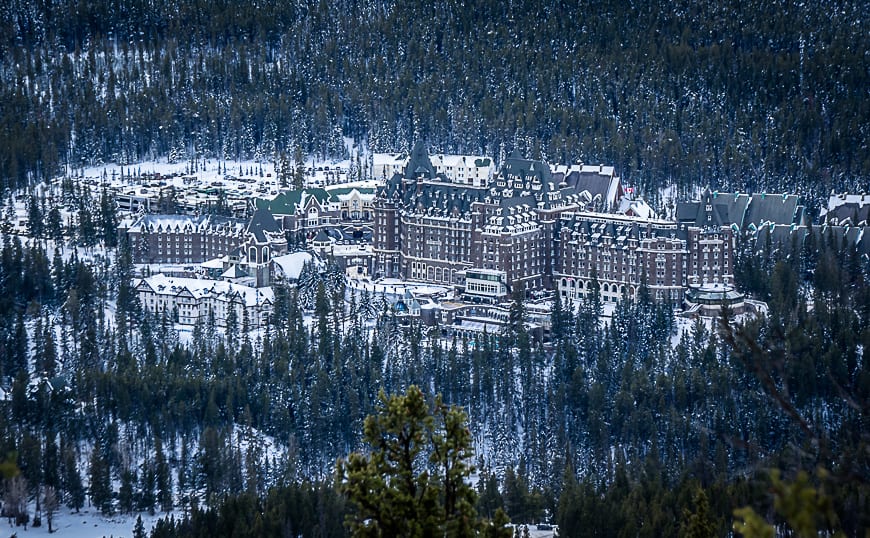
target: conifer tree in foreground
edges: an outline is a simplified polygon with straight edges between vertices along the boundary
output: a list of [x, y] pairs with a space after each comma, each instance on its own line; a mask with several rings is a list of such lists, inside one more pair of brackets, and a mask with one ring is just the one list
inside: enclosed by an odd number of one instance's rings
[[372, 450], [369, 454], [355, 453], [338, 463], [338, 474], [342, 491], [357, 508], [347, 522], [354, 536], [385, 536], [406, 537], [439, 536], [510, 536], [510, 529], [505, 528], [506, 516], [498, 510], [493, 523], [478, 517], [475, 510], [477, 494], [466, 480], [474, 469], [469, 462], [473, 456], [470, 433], [466, 424], [466, 415], [460, 408], [446, 406], [439, 395], [430, 407], [419, 387], [411, 385], [405, 395], [386, 396], [381, 390], [377, 413], [366, 418], [363, 437]]

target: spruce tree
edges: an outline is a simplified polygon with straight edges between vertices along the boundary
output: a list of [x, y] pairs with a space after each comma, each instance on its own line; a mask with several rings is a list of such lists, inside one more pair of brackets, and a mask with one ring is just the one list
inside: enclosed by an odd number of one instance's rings
[[[492, 528], [492, 524], [478, 517], [475, 510], [477, 494], [467, 481], [474, 469], [469, 462], [473, 456], [470, 432], [467, 427], [465, 413], [457, 407], [447, 407], [438, 395], [430, 406], [418, 387], [411, 385], [405, 395], [386, 396], [381, 390], [377, 414], [368, 416], [365, 422], [364, 439], [371, 448], [370, 454], [354, 453], [337, 464], [341, 490], [357, 507], [356, 513], [348, 518], [347, 524], [355, 536], [478, 536]], [[510, 531], [502, 527], [496, 535], [510, 536]]]
[[94, 447], [91, 454], [89, 474], [90, 482], [89, 491], [92, 504], [102, 512], [105, 516], [113, 513], [111, 480], [110, 469], [108, 460], [100, 453], [100, 447]]

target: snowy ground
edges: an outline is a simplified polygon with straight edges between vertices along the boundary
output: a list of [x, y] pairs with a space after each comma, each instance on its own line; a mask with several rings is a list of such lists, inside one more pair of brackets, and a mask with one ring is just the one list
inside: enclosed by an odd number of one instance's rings
[[[130, 177], [154, 177], [158, 174], [167, 187], [171, 185], [179, 189], [210, 186], [242, 191], [265, 189], [267, 194], [278, 194], [278, 181], [275, 171], [275, 163], [266, 161], [226, 161], [214, 159], [187, 160], [171, 163], [164, 158], [153, 161], [146, 161], [126, 166], [112, 163], [86, 168], [80, 171], [70, 172], [74, 177], [78, 176], [87, 183], [95, 186], [104, 182], [108, 185], [118, 187], [130, 185]], [[316, 161], [310, 158], [306, 163], [306, 187], [323, 186], [348, 182], [349, 160], [339, 161]]]
[[[0, 519], [0, 536], [15, 536], [19, 538], [49, 536], [57, 538], [96, 538], [105, 537], [119, 538], [123, 537], [132, 538], [137, 516], [114, 516], [106, 518], [99, 514], [84, 509], [79, 513], [62, 510], [56, 514], [53, 523], [53, 533], [49, 534], [46, 520], [43, 515], [42, 526], [35, 528], [28, 526], [26, 531], [23, 527], [16, 527], [8, 522], [8, 518]], [[152, 516], [143, 513], [142, 519], [145, 532], [149, 534], [154, 525], [165, 514], [159, 514]]]
[[366, 278], [359, 279], [353, 278], [349, 278], [348, 285], [352, 288], [358, 290], [366, 290], [372, 294], [385, 294], [390, 295], [403, 296], [406, 290], [416, 294], [427, 295], [445, 294], [450, 291], [449, 287], [429, 284], [413, 281], [405, 281], [391, 278], [385, 279], [381, 279], [375, 282], [371, 282]]
[[[555, 536], [554, 531], [552, 530], [537, 530], [537, 525], [528, 525], [530, 538], [549, 538]], [[523, 536], [522, 526], [520, 526], [520, 532], [519, 536]], [[515, 530], [515, 536], [516, 534], [516, 528]]]
[[[137, 515], [125, 516], [115, 516], [106, 518], [99, 514], [94, 514], [87, 510], [77, 513], [66, 511], [62, 511], [56, 515], [53, 524], [53, 533], [49, 535], [47, 524], [44, 520], [42, 526], [38, 528], [27, 527], [26, 531], [21, 527], [16, 527], [9, 524], [7, 519], [0, 520], [0, 536], [16, 536], [20, 538], [40, 537], [69, 538], [128, 538], [132, 537]], [[146, 534], [150, 533], [157, 520], [167, 515], [159, 514], [152, 516], [145, 514], [141, 516]], [[554, 532], [550, 530], [537, 530], [535, 525], [529, 525], [529, 535], [533, 538], [549, 538], [554, 536]]]

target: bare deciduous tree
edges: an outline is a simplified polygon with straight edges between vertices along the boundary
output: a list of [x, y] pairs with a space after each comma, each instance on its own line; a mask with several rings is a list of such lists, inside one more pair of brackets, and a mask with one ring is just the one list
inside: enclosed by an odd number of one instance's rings
[[54, 516], [59, 506], [57, 494], [55, 488], [51, 486], [46, 486], [43, 495], [43, 508], [48, 526], [48, 532], [52, 534], [53, 530], [52, 525]]
[[21, 474], [7, 480], [6, 490], [6, 494], [4, 498], [4, 515], [15, 521], [16, 526], [27, 525], [29, 518], [27, 511], [27, 499], [28, 489], [26, 480]]

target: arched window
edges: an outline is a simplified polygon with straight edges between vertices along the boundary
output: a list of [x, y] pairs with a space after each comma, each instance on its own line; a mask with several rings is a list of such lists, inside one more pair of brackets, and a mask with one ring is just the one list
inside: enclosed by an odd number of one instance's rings
[[257, 253], [257, 249], [253, 246], [249, 248], [249, 257], [248, 262], [251, 263], [256, 263]]
[[265, 263], [269, 261], [269, 248], [268, 246], [264, 246], [263, 248], [262, 246], [262, 262]]

